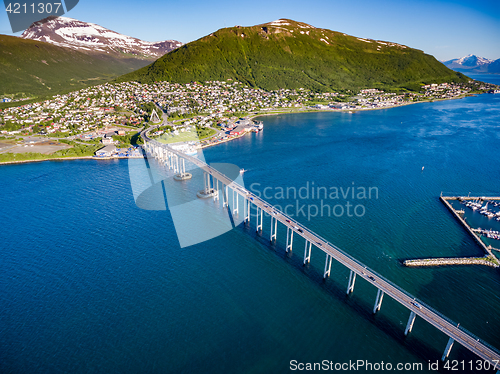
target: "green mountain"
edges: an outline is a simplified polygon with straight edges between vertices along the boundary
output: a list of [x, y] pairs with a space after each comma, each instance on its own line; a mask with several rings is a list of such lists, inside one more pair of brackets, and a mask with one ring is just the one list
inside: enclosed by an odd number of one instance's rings
[[104, 54], [94, 55], [85, 54], [73, 49], [56, 46], [48, 43], [4, 35], [0, 35], [0, 96], [9, 95], [17, 97], [27, 96], [32, 97], [36, 96], [41, 97], [71, 90], [76, 90], [87, 86], [106, 82], [122, 74], [133, 71], [149, 63], [135, 58], [121, 58], [109, 57]]
[[418, 50], [394, 43], [359, 38], [325, 29], [321, 29], [302, 23], [286, 19], [281, 19], [270, 23], [249, 27], [240, 27], [224, 28], [193, 42], [187, 44], [163, 56], [150, 65], [118, 78], [117, 81], [136, 81], [146, 83], [157, 81], [167, 81], [181, 83], [193, 81], [204, 81], [233, 79], [268, 90], [282, 88], [304, 88], [316, 91], [325, 91], [369, 88], [417, 90], [421, 84], [460, 81], [464, 82], [468, 80], [464, 75], [450, 70], [432, 56]]

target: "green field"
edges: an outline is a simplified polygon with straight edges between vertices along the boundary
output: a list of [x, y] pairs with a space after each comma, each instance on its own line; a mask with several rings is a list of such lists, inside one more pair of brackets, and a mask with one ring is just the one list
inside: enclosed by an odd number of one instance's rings
[[170, 135], [164, 134], [157, 138], [155, 139], [161, 142], [167, 144], [180, 142], [197, 141], [199, 140], [198, 136], [193, 132], [182, 132], [184, 133], [179, 133], [179, 135]]
[[23, 153], [4, 153], [0, 154], [0, 163], [4, 162], [19, 161], [41, 160], [59, 158], [72, 157], [76, 157], [93, 156], [97, 150], [103, 148], [102, 144], [93, 145], [85, 146], [87, 145], [76, 144], [71, 148], [60, 150], [55, 152], [51, 154], [46, 154], [29, 152]]
[[177, 135], [163, 134], [159, 137], [155, 139], [159, 141], [166, 144], [193, 141], [197, 141], [205, 139], [210, 137], [216, 134], [218, 132], [214, 129], [210, 128], [206, 129], [197, 130], [197, 133], [190, 131], [182, 132]]
[[199, 139], [200, 140], [202, 140], [211, 137], [217, 133], [218, 132], [214, 129], [210, 128], [203, 128], [202, 130], [198, 129], [197, 131]]

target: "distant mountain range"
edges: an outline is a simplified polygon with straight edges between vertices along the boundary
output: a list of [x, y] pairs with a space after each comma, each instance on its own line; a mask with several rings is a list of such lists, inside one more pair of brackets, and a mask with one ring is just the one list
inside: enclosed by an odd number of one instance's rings
[[172, 50], [183, 44], [173, 40], [151, 43], [117, 33], [95, 24], [88, 23], [65, 17], [51, 17], [33, 24], [19, 38], [0, 34], [0, 95], [35, 96], [42, 96], [80, 88], [109, 81], [116, 77], [143, 67]]
[[443, 62], [444, 65], [451, 69], [459, 72], [472, 74], [491, 73], [497, 74], [500, 73], [500, 59], [492, 60], [471, 54], [464, 57], [457, 59], [448, 60]]
[[317, 28], [307, 24], [287, 19], [280, 19], [274, 22], [248, 27], [237, 26], [222, 29], [183, 46], [167, 54], [148, 66], [118, 78], [117, 81], [127, 81], [152, 82], [160, 80], [181, 83], [232, 79], [267, 90], [283, 88], [304, 88], [316, 91], [355, 90], [362, 88], [401, 89], [419, 90], [421, 84], [449, 82], [463, 82], [467, 80], [465, 76], [449, 69], [433, 57], [419, 50], [395, 43], [356, 37], [339, 32]]
[[135, 38], [121, 34], [92, 23], [83, 22], [75, 19], [64, 17], [49, 17], [41, 21], [33, 24], [21, 35], [22, 38], [46, 42], [59, 46], [71, 48], [88, 54], [103, 53], [109, 54], [118, 57], [133, 57], [143, 59], [155, 60], [174, 49], [180, 47], [183, 43], [173, 40], [169, 40], [158, 42], [148, 42]]

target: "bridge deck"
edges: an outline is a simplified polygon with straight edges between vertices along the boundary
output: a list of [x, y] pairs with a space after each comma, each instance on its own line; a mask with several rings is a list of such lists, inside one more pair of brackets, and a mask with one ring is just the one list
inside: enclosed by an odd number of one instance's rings
[[196, 158], [175, 150], [168, 146], [151, 139], [147, 135], [148, 129], [142, 133], [143, 138], [156, 146], [162, 147], [196, 165], [232, 189], [245, 199], [249, 200], [255, 205], [307, 240], [352, 271], [372, 284], [411, 311], [484, 360], [488, 361], [498, 369], [500, 361], [500, 353], [485, 344], [468, 332], [430, 307], [419, 301], [414, 305], [416, 299], [410, 294], [367, 267], [362, 263], [338, 248], [282, 212], [277, 210], [264, 200], [258, 197], [220, 172]]

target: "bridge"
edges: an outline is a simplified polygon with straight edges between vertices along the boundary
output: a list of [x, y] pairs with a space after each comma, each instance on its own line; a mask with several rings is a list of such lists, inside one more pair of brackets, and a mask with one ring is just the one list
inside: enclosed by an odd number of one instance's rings
[[190, 162], [204, 171], [205, 176], [204, 180], [207, 197], [218, 198], [222, 191], [223, 206], [230, 209], [228, 199], [230, 190], [233, 197], [233, 214], [238, 214], [239, 200], [243, 200], [244, 222], [250, 223], [250, 214], [252, 205], [257, 209], [256, 220], [257, 231], [262, 230], [263, 226], [263, 215], [265, 211], [271, 217], [270, 230], [270, 241], [277, 240], [277, 226], [278, 222], [287, 227], [286, 244], [286, 252], [293, 250], [293, 238], [295, 234], [305, 238], [304, 259], [304, 265], [310, 261], [312, 244], [325, 254], [324, 278], [329, 277], [333, 258], [350, 270], [350, 274], [346, 290], [347, 294], [353, 292], [356, 278], [360, 277], [378, 289], [372, 313], [376, 313], [380, 310], [384, 295], [389, 296], [409, 310], [410, 315], [404, 332], [405, 336], [411, 332], [417, 315], [448, 336], [449, 340], [444, 350], [441, 360], [446, 361], [455, 341], [472, 352], [482, 359], [489, 362], [492, 368], [500, 369], [500, 353], [495, 349], [435, 310], [366, 266], [362, 263], [317, 234], [277, 209], [228, 177], [199, 159], [187, 155], [167, 145], [150, 138], [148, 134], [154, 127], [142, 131], [141, 136], [145, 143], [143, 147], [148, 154], [174, 171], [176, 180], [186, 180], [185, 162]]

